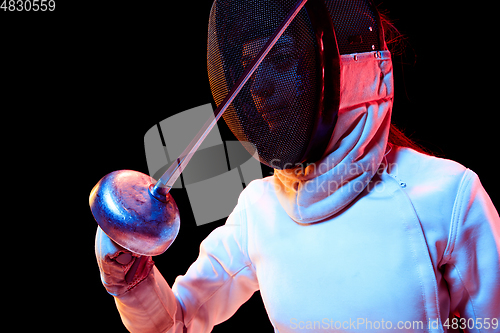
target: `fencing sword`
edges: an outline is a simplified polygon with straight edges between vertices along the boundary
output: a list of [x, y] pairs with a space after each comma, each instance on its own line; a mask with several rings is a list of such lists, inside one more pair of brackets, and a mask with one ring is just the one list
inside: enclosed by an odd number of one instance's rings
[[[155, 195], [161, 187], [166, 187], [168, 192], [180, 175], [185, 167], [206, 137], [229, 106], [266, 56], [282, 35], [286, 29], [308, 0], [299, 0], [291, 10], [286, 18], [274, 33], [251, 64], [247, 68], [216, 110], [214, 119], [209, 119], [180, 156], [167, 170], [160, 178], [152, 190], [152, 194]], [[161, 191], [161, 196], [166, 191]]]
[[127, 281], [131, 280], [144, 256], [154, 256], [165, 252], [177, 236], [180, 225], [179, 211], [175, 202], [169, 192], [183, 170], [214, 126], [261, 63], [308, 0], [298, 0], [286, 17], [238, 80], [214, 113], [216, 117], [208, 120], [184, 151], [155, 183], [153, 178], [139, 172], [130, 170], [115, 171], [103, 177], [92, 189], [89, 199], [90, 208], [95, 219], [101, 229], [116, 243], [122, 247], [143, 257], [134, 263], [127, 276]]

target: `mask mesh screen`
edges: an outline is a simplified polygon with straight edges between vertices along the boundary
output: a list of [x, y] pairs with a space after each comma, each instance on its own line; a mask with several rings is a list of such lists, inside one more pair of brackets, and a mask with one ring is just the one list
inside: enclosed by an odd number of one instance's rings
[[[224, 119], [235, 136], [240, 140], [250, 153], [254, 154], [256, 149], [261, 162], [275, 169], [291, 168], [305, 161], [305, 155], [310, 143], [316, 119], [320, 93], [323, 88], [320, 83], [322, 70], [319, 65], [319, 55], [316, 40], [307, 11], [303, 8], [263, 61], [223, 115]], [[209, 79], [215, 102], [219, 106], [227, 94], [239, 78], [295, 4], [297, 0], [215, 0], [210, 15], [209, 23], [207, 56]], [[369, 0], [325, 0], [335, 31], [339, 53], [346, 54], [380, 50], [378, 18]]]
[[[316, 105], [317, 85], [316, 51], [315, 38], [306, 12], [303, 8], [263, 61], [224, 114], [224, 119], [238, 140], [252, 143], [252, 145], [242, 143], [253, 155], [255, 146], [261, 162], [274, 168], [280, 169], [293, 167], [295, 163], [301, 162], [309, 141], [314, 122]], [[257, 55], [268, 39], [285, 18], [296, 1], [274, 1], [256, 0], [244, 1], [218, 0], [213, 6], [209, 23], [208, 54], [208, 66], [209, 78], [215, 102], [219, 105], [246, 68]]]
[[369, 1], [335, 0], [336, 1], [328, 0], [325, 3], [331, 16], [335, 31], [340, 54], [346, 54], [367, 52], [375, 50], [380, 50], [379, 31], [378, 17], [376, 14], [372, 5]]

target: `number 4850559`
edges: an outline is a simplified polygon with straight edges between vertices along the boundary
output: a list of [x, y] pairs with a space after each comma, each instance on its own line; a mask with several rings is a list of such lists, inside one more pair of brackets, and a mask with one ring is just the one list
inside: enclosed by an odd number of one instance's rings
[[4, 0], [0, 6], [0, 10], [1, 9], [5, 11], [54, 11], [56, 5], [55, 0]]

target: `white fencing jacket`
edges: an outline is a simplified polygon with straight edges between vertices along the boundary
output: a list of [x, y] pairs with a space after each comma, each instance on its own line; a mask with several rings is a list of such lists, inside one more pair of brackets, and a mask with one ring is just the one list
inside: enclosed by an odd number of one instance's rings
[[[226, 320], [259, 289], [274, 332], [367, 332], [385, 329], [405, 329], [409, 332], [452, 332], [450, 319], [454, 314], [469, 320], [468, 332], [480, 332], [478, 323], [494, 332], [491, 322], [500, 317], [500, 217], [475, 173], [455, 162], [418, 153], [410, 149], [386, 145], [392, 102], [392, 69], [388, 53], [363, 53], [356, 58], [360, 73], [365, 73], [370, 66], [381, 72], [369, 79], [343, 80], [344, 97], [357, 88], [364, 93], [344, 101], [339, 117], [340, 127], [336, 128], [328, 156], [357, 165], [362, 171], [348, 181], [359, 187], [335, 187], [336, 196], [308, 194], [305, 185], [321, 176], [322, 181], [339, 178], [335, 168], [288, 186], [281, 173], [251, 183], [241, 194], [237, 205], [224, 226], [215, 229], [201, 244], [199, 257], [184, 275], [178, 277], [171, 289], [155, 266], [147, 279], [115, 300], [125, 326], [132, 332], [210, 332], [215, 325]], [[361, 126], [342, 126], [346, 119]], [[354, 61], [342, 56], [344, 64]]]

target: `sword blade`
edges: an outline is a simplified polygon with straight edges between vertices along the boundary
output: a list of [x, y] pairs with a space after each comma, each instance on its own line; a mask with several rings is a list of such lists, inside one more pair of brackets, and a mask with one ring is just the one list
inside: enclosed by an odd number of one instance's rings
[[276, 30], [256, 57], [248, 67], [216, 110], [214, 119], [209, 119], [179, 157], [170, 166], [157, 182], [153, 189], [153, 194], [161, 188], [166, 188], [168, 192], [183, 171], [184, 167], [188, 164], [192, 157], [206, 137], [213, 128], [251, 76], [267, 55], [308, 0], [298, 0], [285, 19]]

